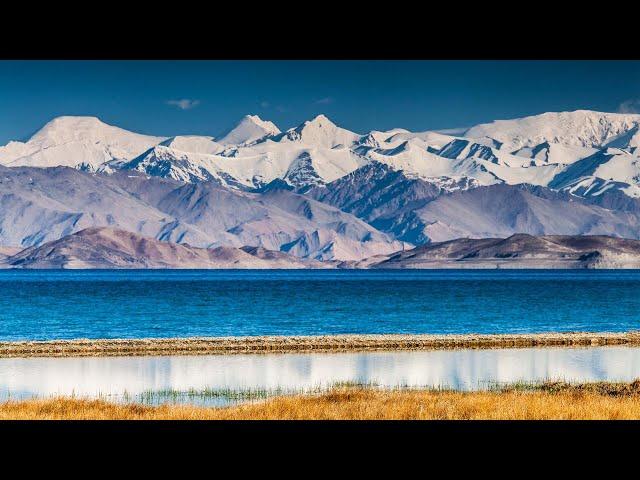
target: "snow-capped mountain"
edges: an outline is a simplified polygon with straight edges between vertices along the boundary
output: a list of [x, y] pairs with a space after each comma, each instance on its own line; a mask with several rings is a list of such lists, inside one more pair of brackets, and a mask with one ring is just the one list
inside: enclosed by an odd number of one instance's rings
[[[154, 176], [188, 182], [212, 181], [241, 190], [259, 189], [279, 178], [297, 189], [307, 189], [332, 182], [371, 162], [382, 163], [409, 176], [434, 183], [446, 190], [504, 183], [509, 185], [528, 184], [566, 189], [576, 195], [594, 195], [606, 188], [620, 189], [629, 196], [640, 196], [640, 169], [637, 165], [640, 141], [640, 115], [577, 111], [544, 114], [512, 120], [501, 120], [476, 126], [456, 135], [431, 131], [415, 132], [397, 129], [359, 134], [340, 127], [322, 114], [282, 133], [275, 124], [250, 114], [217, 140], [210, 136], [181, 136], [166, 138], [141, 135], [107, 125], [92, 117], [61, 117], [50, 122], [26, 143], [12, 142], [0, 149], [0, 164], [8, 166], [67, 166], [109, 173], [119, 170], [135, 170]], [[583, 169], [596, 157], [600, 159], [597, 169]]]
[[[214, 181], [223, 185], [241, 189], [258, 189], [276, 179], [282, 179], [296, 187], [312, 186], [332, 181], [354, 170], [367, 161], [351, 149], [339, 146], [338, 141], [343, 141], [348, 137], [352, 143], [360, 136], [339, 128], [322, 116], [282, 134], [271, 122], [266, 122], [255, 116], [246, 117], [220, 141], [205, 137], [179, 137], [180, 141], [171, 139], [155, 146], [128, 162], [116, 167], [120, 169], [141, 171], [149, 175], [189, 182]], [[236, 139], [240, 144], [229, 144], [230, 138]]]
[[319, 115], [310, 121], [306, 121], [302, 124], [295, 128], [288, 130], [281, 135], [275, 138], [276, 141], [284, 141], [297, 142], [318, 147], [331, 148], [343, 148], [351, 146], [360, 140], [361, 136], [355, 133], [337, 126], [324, 115]]
[[[151, 176], [170, 179], [192, 183], [203, 181], [213, 181], [227, 185], [220, 173], [215, 156], [207, 153], [191, 152], [173, 148], [164, 144], [160, 144], [150, 149], [139, 156], [127, 162], [120, 164], [109, 163], [106, 167], [98, 170], [109, 173], [115, 169], [139, 171]], [[230, 180], [229, 185], [235, 184]]]
[[202, 247], [260, 248], [316, 260], [356, 261], [374, 255], [385, 255], [415, 245], [461, 237], [492, 237], [523, 233], [535, 235], [564, 234], [569, 235], [604, 234], [640, 239], [640, 115], [580, 111], [543, 114], [514, 120], [501, 120], [463, 130], [412, 132], [402, 129], [356, 133], [339, 126], [322, 114], [284, 132], [271, 122], [250, 114], [217, 139], [212, 136], [183, 135], [165, 138], [137, 134], [106, 124], [93, 117], [62, 117], [52, 120], [26, 142], [11, 142], [0, 149], [0, 240], [2, 246], [35, 247], [90, 227], [116, 227], [151, 238]]
[[222, 135], [218, 142], [222, 145], [246, 145], [251, 144], [280, 133], [278, 127], [272, 122], [262, 120], [258, 115], [246, 115], [235, 127]]
[[449, 190], [436, 183], [410, 177], [383, 164], [370, 164], [327, 185], [311, 189], [307, 194], [319, 200], [351, 213], [394, 238], [418, 245], [431, 242], [463, 237], [481, 238], [494, 236], [503, 237], [516, 233], [541, 234], [611, 234], [640, 239], [640, 200], [632, 198], [619, 191], [612, 190], [601, 196], [574, 197], [568, 190], [555, 191], [542, 186], [497, 184], [486, 186], [450, 185]]
[[567, 147], [598, 148], [609, 146], [611, 142], [618, 142], [617, 148], [637, 147], [639, 138], [637, 133], [640, 122], [640, 114], [627, 114], [599, 112], [583, 110], [568, 112], [549, 112], [538, 115], [511, 120], [497, 120], [490, 123], [477, 125], [467, 130], [464, 136], [472, 138], [490, 137], [508, 145], [509, 149], [516, 149], [524, 147], [533, 147], [546, 142], [563, 145]]
[[163, 146], [172, 149], [185, 152], [200, 154], [216, 154], [224, 150], [224, 146], [220, 143], [215, 141], [213, 137], [207, 136], [174, 136], [160, 143], [159, 146]]
[[7, 166], [28, 166], [43, 167], [66, 166], [94, 170], [102, 164], [116, 160], [128, 160], [166, 139], [162, 137], [157, 137], [139, 134], [106, 124], [94, 117], [74, 117], [66, 116], [56, 118], [49, 122], [26, 142], [12, 142], [0, 148], [0, 164]]

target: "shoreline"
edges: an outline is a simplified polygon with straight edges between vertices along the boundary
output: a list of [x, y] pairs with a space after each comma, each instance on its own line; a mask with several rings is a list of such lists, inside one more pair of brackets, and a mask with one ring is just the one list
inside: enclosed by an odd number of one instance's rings
[[608, 332], [580, 332], [525, 334], [457, 334], [439, 335], [421, 334], [417, 335], [385, 334], [302, 336], [207, 337], [180, 338], [118, 339], [94, 339], [31, 341], [10, 341], [0, 342], [0, 358], [33, 357], [68, 357], [206, 355], [289, 353], [328, 353], [368, 351], [401, 351], [548, 347], [587, 347], [621, 345], [626, 346], [640, 346], [640, 331], [618, 333]]

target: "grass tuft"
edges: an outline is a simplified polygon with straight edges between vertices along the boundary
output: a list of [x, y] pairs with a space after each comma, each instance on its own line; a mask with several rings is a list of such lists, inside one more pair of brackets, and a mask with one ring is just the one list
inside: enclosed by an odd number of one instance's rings
[[56, 398], [21, 401], [10, 401], [0, 404], [0, 419], [96, 419], [157, 420], [166, 419], [221, 420], [252, 419], [256, 420], [287, 419], [498, 419], [520, 420], [527, 419], [640, 419], [640, 379], [630, 383], [601, 382], [580, 384], [561, 382], [547, 382], [536, 384], [519, 383], [476, 392], [459, 392], [448, 390], [405, 390], [399, 389], [385, 390], [372, 386], [349, 385], [337, 386], [328, 391], [267, 398], [260, 402], [249, 403], [222, 408], [202, 407], [191, 405], [165, 405], [155, 406], [132, 403], [126, 404], [109, 402], [102, 399]]

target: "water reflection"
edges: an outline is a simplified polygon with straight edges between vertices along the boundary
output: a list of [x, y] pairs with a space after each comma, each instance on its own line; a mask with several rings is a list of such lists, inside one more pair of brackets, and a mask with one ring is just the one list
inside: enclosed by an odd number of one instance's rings
[[[117, 397], [125, 392], [133, 396], [151, 391], [226, 390], [278, 390], [296, 391], [327, 387], [339, 382], [375, 383], [381, 386], [444, 387], [465, 390], [483, 388], [494, 382], [537, 381], [548, 379], [564, 379], [568, 381], [630, 381], [640, 376], [640, 349], [623, 347], [576, 348], [550, 348], [401, 352], [203, 356], [69, 358], [30, 358], [0, 359], [0, 399], [37, 396], [70, 395], [89, 397], [112, 395]], [[209, 403], [219, 404], [224, 403], [218, 398]]]

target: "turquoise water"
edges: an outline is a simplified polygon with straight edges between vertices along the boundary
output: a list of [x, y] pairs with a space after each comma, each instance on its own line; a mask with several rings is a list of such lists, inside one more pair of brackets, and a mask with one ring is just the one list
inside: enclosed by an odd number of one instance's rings
[[276, 271], [0, 271], [0, 340], [42, 339], [273, 335], [299, 335], [361, 333], [516, 333], [558, 331], [623, 331], [640, 329], [640, 271], [370, 271], [366, 270]]

